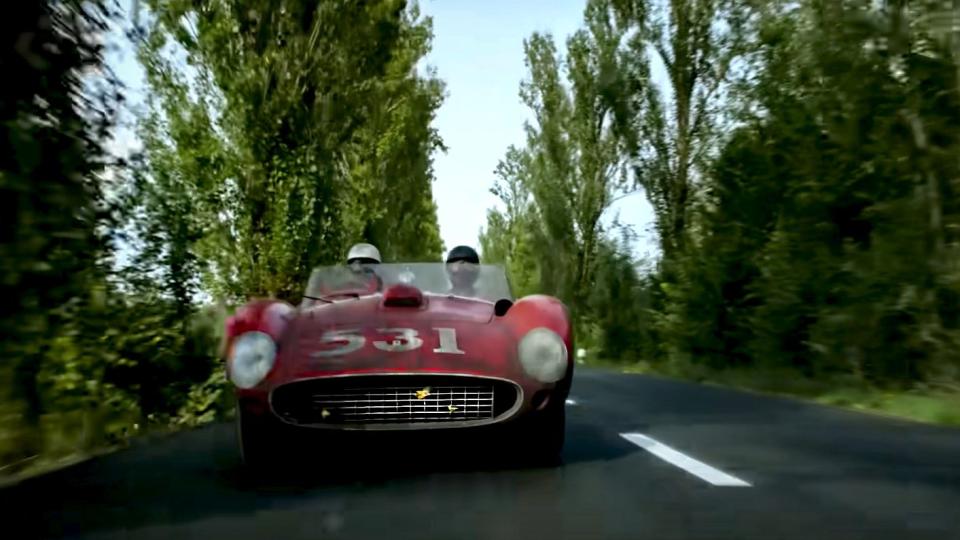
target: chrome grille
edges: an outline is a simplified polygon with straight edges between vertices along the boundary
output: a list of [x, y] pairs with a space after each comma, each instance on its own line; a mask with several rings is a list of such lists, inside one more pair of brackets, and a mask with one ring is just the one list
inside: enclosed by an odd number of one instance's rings
[[271, 399], [274, 412], [288, 422], [304, 425], [355, 426], [392, 424], [459, 423], [469, 424], [493, 419], [513, 406], [517, 399], [517, 391], [512, 384], [501, 381], [471, 377], [438, 376], [364, 376], [303, 381], [282, 386], [275, 390]]
[[473, 386], [399, 387], [360, 389], [337, 393], [315, 394], [313, 401], [315, 407], [328, 412], [330, 416], [337, 414], [342, 421], [351, 422], [379, 423], [383, 422], [438, 421], [484, 419], [493, 417], [494, 394], [492, 385], [477, 385]]

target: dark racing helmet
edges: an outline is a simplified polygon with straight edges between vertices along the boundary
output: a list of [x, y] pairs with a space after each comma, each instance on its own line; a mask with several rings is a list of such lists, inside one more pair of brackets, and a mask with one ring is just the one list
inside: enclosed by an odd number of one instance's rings
[[480, 261], [478, 253], [472, 248], [464, 245], [460, 245], [451, 249], [446, 258], [446, 269], [454, 294], [460, 292], [467, 293], [471, 292], [479, 276], [479, 267]]
[[465, 261], [476, 265], [480, 264], [479, 255], [473, 248], [463, 245], [452, 248], [447, 256], [446, 263], [450, 263], [460, 261]]

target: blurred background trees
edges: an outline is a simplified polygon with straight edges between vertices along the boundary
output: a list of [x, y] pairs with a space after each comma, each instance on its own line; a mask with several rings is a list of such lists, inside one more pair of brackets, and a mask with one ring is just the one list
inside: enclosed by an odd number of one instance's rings
[[109, 230], [112, 220], [102, 175], [109, 159], [101, 143], [107, 139], [118, 100], [115, 82], [102, 72], [94, 84], [84, 84], [89, 75], [101, 68], [102, 47], [95, 38], [111, 13], [102, 2], [34, 2], [4, 18], [2, 64], [11, 81], [0, 93], [0, 113], [4, 128], [0, 152], [0, 178], [2, 286], [4, 301], [0, 310], [0, 378], [2, 382], [3, 451], [15, 458], [35, 455], [44, 445], [39, 429], [47, 412], [65, 402], [82, 411], [103, 397], [107, 385], [99, 376], [110, 362], [95, 362], [91, 356], [104, 328], [97, 315], [113, 310], [108, 297]]
[[[960, 182], [960, 111], [958, 14], [951, 2], [823, 0], [746, 2], [671, 0], [660, 2], [591, 0], [585, 12], [585, 28], [594, 28], [600, 13], [618, 29], [616, 76], [604, 75], [600, 66], [589, 74], [605, 82], [604, 98], [616, 115], [615, 129], [632, 172], [629, 181], [642, 187], [654, 210], [661, 255], [655, 266], [639, 273], [629, 250], [616, 244], [614, 230], [600, 233], [606, 254], [592, 260], [596, 266], [585, 317], [603, 322], [581, 327], [581, 336], [605, 358], [645, 362], [669, 371], [691, 366], [719, 369], [741, 367], [774, 370], [787, 376], [850, 381], [876, 386], [956, 385], [958, 380], [957, 193]], [[555, 242], [584, 246], [570, 234], [543, 228], [531, 251], [495, 249], [530, 234], [528, 229], [510, 236], [501, 232], [517, 221], [507, 213], [493, 210], [484, 234], [503, 243], [484, 248], [510, 267], [512, 276], [545, 260], [535, 249], [560, 254]], [[528, 158], [518, 168], [516, 156], [536, 155], [538, 140], [521, 149], [511, 148], [500, 170], [511, 193], [535, 192], [538, 161]], [[530, 68], [531, 79], [558, 81], [578, 104], [589, 98], [559, 64]], [[562, 199], [562, 189], [545, 191], [556, 200], [527, 198], [526, 215], [545, 214]], [[539, 289], [562, 291], [576, 283], [572, 276], [558, 275], [565, 286], [542, 280]], [[563, 158], [573, 160], [581, 153], [567, 152]]]
[[7, 40], [3, 63], [15, 83], [7, 85], [0, 102], [6, 133], [0, 166], [3, 211], [3, 303], [0, 378], [5, 394], [0, 402], [0, 465], [41, 455], [45, 459], [92, 449], [141, 429], [205, 422], [226, 412], [223, 370], [216, 353], [227, 310], [255, 295], [296, 299], [313, 265], [341, 261], [349, 244], [365, 240], [377, 244], [386, 258], [437, 260], [443, 251], [432, 193], [432, 154], [444, 147], [431, 122], [444, 97], [443, 83], [417, 66], [432, 44], [431, 22], [405, 1], [249, 1], [228, 3], [151, 0], [138, 3], [131, 38], [146, 76], [146, 104], [134, 123], [143, 150], [118, 163], [105, 148], [118, 121], [117, 110], [124, 91], [104, 65], [105, 38], [113, 25], [124, 25], [118, 5], [107, 1], [44, 0], [5, 19]]

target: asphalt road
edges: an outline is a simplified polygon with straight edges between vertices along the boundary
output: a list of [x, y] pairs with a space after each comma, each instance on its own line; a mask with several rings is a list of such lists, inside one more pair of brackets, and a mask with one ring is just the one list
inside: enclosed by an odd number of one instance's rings
[[481, 465], [432, 466], [432, 457], [445, 453], [443, 448], [422, 448], [422, 459], [397, 463], [387, 446], [378, 467], [345, 463], [317, 463], [320, 473], [303, 472], [271, 481], [253, 480], [241, 475], [231, 425], [217, 425], [156, 440], [0, 491], [3, 538], [151, 538], [185, 540], [189, 538], [341, 539], [506, 539], [577, 538], [588, 539], [746, 538], [848, 539], [960, 539], [960, 430], [927, 426], [751, 394], [648, 377], [578, 369], [569, 406], [564, 465], [556, 468], [516, 468]]

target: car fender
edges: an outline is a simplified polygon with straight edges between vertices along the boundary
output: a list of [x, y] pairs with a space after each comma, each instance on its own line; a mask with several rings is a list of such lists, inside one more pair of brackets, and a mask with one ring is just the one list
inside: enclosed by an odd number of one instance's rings
[[[270, 336], [275, 342], [279, 343], [296, 310], [293, 306], [286, 302], [274, 299], [254, 299], [241, 307], [231, 316], [226, 319], [222, 355], [224, 359], [224, 369], [230, 371], [230, 360], [233, 344], [236, 338], [245, 333], [253, 331], [263, 332]], [[237, 390], [240, 395], [258, 395], [262, 393], [262, 389], [258, 387], [250, 390]]]
[[229, 346], [233, 339], [246, 332], [255, 331], [263, 332], [271, 336], [275, 341], [279, 341], [295, 309], [294, 307], [283, 301], [271, 299], [257, 299], [249, 302], [237, 310], [235, 314], [229, 317], [226, 321], [225, 335]]
[[555, 297], [541, 294], [535, 294], [522, 297], [513, 304], [503, 317], [504, 322], [512, 327], [518, 342], [526, 333], [535, 328], [545, 327], [557, 333], [564, 341], [567, 351], [567, 375], [563, 380], [567, 386], [572, 376], [574, 362], [573, 352], [574, 348], [574, 334], [568, 308], [562, 301]]

